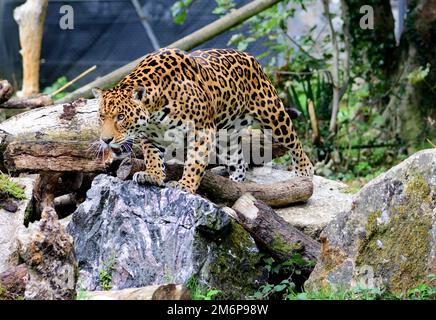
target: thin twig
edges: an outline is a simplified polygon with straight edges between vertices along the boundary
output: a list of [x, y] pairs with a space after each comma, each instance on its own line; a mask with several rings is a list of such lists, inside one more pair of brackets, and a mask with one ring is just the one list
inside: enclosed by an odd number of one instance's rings
[[63, 91], [74, 83], [90, 73], [96, 69], [98, 67], [95, 65], [86, 70], [76, 77], [70, 81], [68, 82], [60, 88], [49, 95], [52, 97], [53, 97]]

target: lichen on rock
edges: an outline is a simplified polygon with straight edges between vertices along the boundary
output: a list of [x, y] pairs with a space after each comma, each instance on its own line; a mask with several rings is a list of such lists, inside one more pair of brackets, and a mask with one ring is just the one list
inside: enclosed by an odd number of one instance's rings
[[[417, 153], [379, 177], [370, 182], [354, 197], [351, 210], [340, 216], [325, 228], [321, 236], [322, 241], [321, 258], [306, 284], [310, 288], [332, 285], [340, 287], [350, 287], [360, 284], [383, 288], [395, 293], [403, 293], [423, 282], [429, 281], [427, 276], [436, 272], [436, 165], [436, 149], [431, 149]], [[337, 252], [342, 252], [343, 258], [336, 259]]]

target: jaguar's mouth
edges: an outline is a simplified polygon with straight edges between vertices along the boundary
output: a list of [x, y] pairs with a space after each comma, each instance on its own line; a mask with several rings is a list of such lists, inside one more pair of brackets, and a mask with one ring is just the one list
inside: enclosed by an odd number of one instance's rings
[[129, 140], [127, 140], [120, 143], [114, 144], [110, 144], [109, 147], [112, 152], [114, 158], [118, 159], [123, 158], [132, 153], [132, 142]]
[[119, 155], [123, 152], [121, 147], [115, 147], [111, 146], [110, 148], [113, 153], [117, 155]]

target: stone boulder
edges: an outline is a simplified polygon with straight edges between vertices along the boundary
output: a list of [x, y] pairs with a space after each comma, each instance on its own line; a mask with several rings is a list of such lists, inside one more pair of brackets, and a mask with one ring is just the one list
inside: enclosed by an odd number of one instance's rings
[[75, 242], [75, 250], [80, 268], [78, 289], [91, 290], [134, 288], [169, 283], [195, 283], [204, 290], [211, 288], [222, 290], [226, 298], [243, 298], [252, 293], [266, 280], [266, 273], [261, 261], [261, 256], [252, 237], [229, 217], [226, 213], [204, 198], [171, 188], [160, 188], [152, 186], [140, 186], [132, 181], [125, 181], [106, 175], [99, 175], [94, 180], [85, 200], [74, 213], [67, 227]]
[[303, 203], [299, 203], [285, 208], [276, 209], [277, 214], [293, 226], [299, 229], [311, 237], [318, 240], [319, 236], [323, 229], [341, 213], [346, 212], [350, 210], [353, 196], [348, 186], [340, 182], [335, 181], [318, 176], [314, 176], [313, 181], [314, 189], [313, 194], [309, 200]]
[[22, 226], [18, 229], [17, 244], [19, 260], [23, 262], [27, 268], [28, 275], [26, 282], [24, 296], [25, 300], [69, 300], [74, 298], [76, 294], [75, 290], [77, 277], [77, 263], [74, 254], [73, 239], [65, 230], [59, 221], [54, 208], [46, 207], [41, 214], [41, 220], [29, 224], [28, 228]]
[[14, 213], [1, 208], [0, 209], [0, 273], [14, 266], [18, 265], [18, 255], [16, 241], [17, 234], [20, 227], [24, 225], [27, 212], [31, 211], [32, 207], [32, 203], [33, 189], [37, 175], [19, 178], [12, 178], [13, 181], [24, 188], [26, 198], [23, 200], [13, 200], [17, 205], [17, 209]]
[[[353, 196], [348, 186], [340, 182], [331, 180], [315, 175], [313, 178], [313, 193], [307, 202], [300, 203], [296, 203], [287, 207], [274, 209], [278, 214], [287, 222], [305, 233], [314, 239], [318, 239], [321, 232], [327, 224], [336, 218], [342, 212], [350, 211]], [[247, 180], [258, 183], [273, 183], [292, 179], [293, 173], [283, 170], [275, 169], [267, 167], [257, 167], [250, 169], [247, 173]]]
[[436, 148], [418, 152], [380, 176], [371, 181], [356, 194], [353, 200], [351, 210], [340, 215], [324, 229], [320, 236], [322, 245], [320, 258], [306, 284], [307, 288], [317, 288], [329, 285], [346, 288], [361, 284], [371, 287], [383, 288], [395, 293], [402, 293], [422, 282], [430, 281], [428, 276], [436, 273]]

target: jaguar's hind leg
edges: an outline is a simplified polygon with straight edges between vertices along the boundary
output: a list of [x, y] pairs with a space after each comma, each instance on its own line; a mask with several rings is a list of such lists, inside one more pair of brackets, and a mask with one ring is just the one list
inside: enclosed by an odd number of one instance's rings
[[255, 119], [259, 121], [264, 131], [266, 130], [270, 130], [274, 141], [281, 144], [290, 150], [292, 161], [292, 163], [288, 169], [293, 172], [298, 176], [313, 176], [313, 166], [303, 149], [301, 143], [293, 126], [290, 118], [278, 96], [273, 97], [269, 99], [258, 100], [251, 103], [256, 107], [251, 109], [251, 113]]

